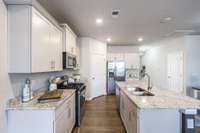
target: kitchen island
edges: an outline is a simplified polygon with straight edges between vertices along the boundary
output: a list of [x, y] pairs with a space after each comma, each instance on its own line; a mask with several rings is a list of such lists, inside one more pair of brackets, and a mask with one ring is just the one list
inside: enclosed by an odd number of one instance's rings
[[[137, 96], [133, 94], [127, 88], [139, 87], [144, 89], [148, 87], [146, 84], [140, 81], [136, 81], [132, 81], [120, 82], [116, 82], [116, 88], [119, 92], [119, 108], [120, 114], [126, 129], [128, 133], [181, 133], [182, 131], [182, 124], [182, 112], [186, 112], [190, 114], [195, 114], [198, 108], [200, 110], [200, 101], [194, 99], [186, 96], [182, 94], [167, 90], [164, 90], [154, 87], [151, 92], [155, 96]], [[191, 117], [187, 123], [188, 129], [192, 133], [194, 130], [194, 121]]]

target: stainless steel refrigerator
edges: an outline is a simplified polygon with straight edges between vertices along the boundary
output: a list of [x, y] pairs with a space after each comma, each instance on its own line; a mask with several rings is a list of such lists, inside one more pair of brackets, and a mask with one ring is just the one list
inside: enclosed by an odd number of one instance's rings
[[115, 94], [115, 81], [125, 81], [126, 74], [125, 69], [125, 62], [123, 61], [108, 61], [107, 64], [107, 94]]

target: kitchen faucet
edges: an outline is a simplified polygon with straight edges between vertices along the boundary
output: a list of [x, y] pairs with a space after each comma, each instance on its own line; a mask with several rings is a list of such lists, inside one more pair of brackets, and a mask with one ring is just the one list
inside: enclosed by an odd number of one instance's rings
[[151, 80], [150, 75], [146, 73], [146, 68], [147, 67], [143, 66], [140, 72], [140, 79], [144, 78], [146, 76], [148, 79], [148, 85], [147, 89], [149, 92], [152, 88], [151, 84], [150, 86]]
[[145, 73], [144, 77], [147, 76], [148, 80], [148, 85], [147, 90], [150, 91], [151, 91], [152, 87], [150, 84], [151, 83], [151, 79], [149, 74]]

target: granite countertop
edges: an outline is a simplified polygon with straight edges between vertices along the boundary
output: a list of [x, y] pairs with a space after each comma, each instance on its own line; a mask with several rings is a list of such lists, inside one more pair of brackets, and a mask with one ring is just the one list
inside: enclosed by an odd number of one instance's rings
[[42, 103], [38, 103], [37, 99], [42, 95], [44, 94], [44, 91], [42, 92], [37, 93], [31, 101], [24, 103], [20, 102], [22, 101], [16, 98], [10, 99], [9, 101], [6, 109], [9, 110], [54, 110], [61, 106], [71, 95], [72, 97], [72, 94], [76, 92], [75, 91], [74, 89], [66, 89], [68, 90], [63, 90], [62, 98], [59, 101], [55, 102]]
[[144, 82], [138, 81], [134, 81], [134, 80], [132, 81], [120, 82], [116, 82], [116, 83], [119, 87], [130, 99], [138, 108], [143, 109], [183, 109], [200, 109], [200, 100], [197, 100], [193, 98], [186, 96], [185, 95], [181, 93], [177, 93], [169, 90], [164, 89], [160, 89], [155, 87], [150, 91], [156, 96], [136, 96], [127, 91], [127, 87], [136, 87], [147, 88], [147, 86]]

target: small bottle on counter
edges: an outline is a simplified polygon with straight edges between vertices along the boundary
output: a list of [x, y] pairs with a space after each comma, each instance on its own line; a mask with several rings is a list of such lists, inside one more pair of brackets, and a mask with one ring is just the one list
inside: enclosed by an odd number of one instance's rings
[[23, 88], [22, 95], [22, 102], [27, 102], [31, 100], [31, 94], [30, 81], [29, 79], [26, 79], [25, 87]]

